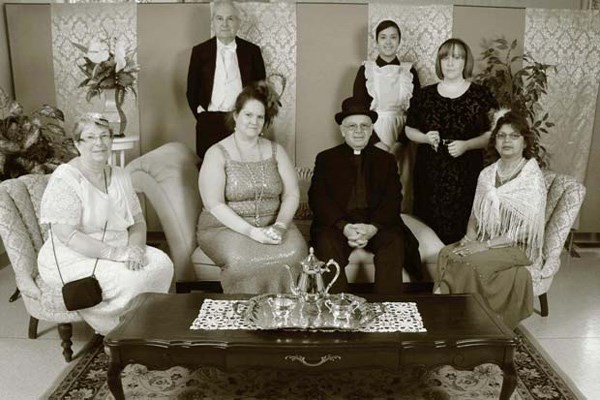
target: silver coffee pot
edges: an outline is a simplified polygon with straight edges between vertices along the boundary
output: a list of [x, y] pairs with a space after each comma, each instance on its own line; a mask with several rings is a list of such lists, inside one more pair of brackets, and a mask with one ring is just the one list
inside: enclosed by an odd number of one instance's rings
[[[308, 256], [300, 262], [302, 270], [297, 282], [294, 282], [294, 277], [289, 266], [285, 265], [289, 273], [291, 282], [290, 286], [293, 294], [297, 296], [304, 301], [313, 302], [324, 299], [328, 294], [329, 290], [338, 278], [341, 271], [340, 266], [332, 258], [326, 263], [318, 260], [314, 254], [314, 250], [311, 246]], [[336, 269], [335, 276], [326, 287], [322, 276], [324, 272], [330, 272], [329, 265], [334, 265]]]

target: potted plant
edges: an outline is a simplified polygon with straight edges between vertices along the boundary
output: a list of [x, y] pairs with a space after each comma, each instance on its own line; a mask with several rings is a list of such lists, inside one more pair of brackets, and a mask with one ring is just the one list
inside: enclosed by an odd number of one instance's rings
[[45, 104], [28, 115], [24, 111], [22, 106], [16, 100], [11, 100], [5, 91], [0, 86], [0, 181], [31, 173], [37, 173], [44, 174], [52, 172], [57, 166], [73, 158], [77, 153], [71, 139], [67, 137], [61, 124], [64, 120], [64, 116], [61, 110], [52, 106]]
[[135, 51], [128, 48], [124, 38], [109, 38], [103, 39], [95, 37], [90, 42], [87, 47], [78, 43], [70, 42], [84, 54], [78, 62], [78, 67], [86, 77], [78, 86], [87, 88], [86, 98], [88, 102], [93, 98], [105, 93], [105, 109], [103, 113], [111, 120], [113, 119], [107, 114], [115, 107], [118, 116], [119, 128], [117, 136], [124, 136], [127, 123], [126, 114], [122, 111], [126, 93], [130, 91], [137, 97], [134, 84], [139, 67], [134, 60]]
[[[540, 100], [547, 92], [548, 85], [547, 80], [548, 73], [555, 70], [555, 66], [537, 62], [528, 52], [522, 55], [514, 54], [517, 44], [516, 38], [509, 44], [505, 38], [499, 38], [491, 41], [490, 45], [481, 54], [481, 60], [485, 62], [485, 69], [474, 77], [474, 82], [482, 84], [489, 88], [502, 108], [509, 108], [527, 116], [532, 130], [537, 137], [540, 153], [546, 165], [548, 156], [546, 150], [541, 144], [541, 135], [549, 133], [548, 129], [554, 126], [549, 117], [540, 104]], [[521, 65], [519, 69], [516, 65]]]

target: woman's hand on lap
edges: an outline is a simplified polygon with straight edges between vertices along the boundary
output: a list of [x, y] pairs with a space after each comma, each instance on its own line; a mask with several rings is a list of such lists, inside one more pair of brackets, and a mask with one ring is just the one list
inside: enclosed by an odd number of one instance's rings
[[253, 227], [250, 231], [250, 238], [260, 243], [267, 244], [279, 244], [283, 241], [281, 237], [277, 238], [274, 234], [270, 233], [270, 228], [265, 228]]
[[475, 241], [471, 241], [463, 245], [459, 244], [452, 252], [460, 256], [467, 256], [488, 250], [488, 246], [485, 242]]

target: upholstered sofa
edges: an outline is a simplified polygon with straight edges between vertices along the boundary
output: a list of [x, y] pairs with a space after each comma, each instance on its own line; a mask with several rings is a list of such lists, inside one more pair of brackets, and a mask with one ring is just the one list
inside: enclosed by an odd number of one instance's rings
[[[182, 143], [168, 143], [132, 161], [127, 167], [131, 174], [135, 189], [144, 193], [156, 211], [165, 233], [175, 267], [176, 282], [179, 288], [186, 287], [185, 283], [193, 281], [214, 282], [219, 280], [219, 269], [196, 245], [196, 223], [202, 207], [197, 184], [199, 158]], [[570, 176], [548, 171], [544, 172], [548, 193], [542, 265], [528, 267], [533, 279], [534, 296], [540, 296], [541, 314], [547, 316], [548, 310], [546, 294], [561, 263], [560, 257], [564, 244], [575, 221], [585, 195], [585, 187]], [[425, 276], [434, 279], [437, 255], [443, 244], [431, 229], [415, 218], [407, 214], [402, 214], [403, 220], [419, 241], [420, 250]], [[345, 270], [350, 282], [369, 282], [373, 280], [374, 272], [371, 255], [362, 250], [351, 253], [350, 261]], [[312, 172], [309, 168], [297, 168], [301, 193], [301, 203], [294, 221], [307, 238], [310, 224], [310, 213], [306, 197]], [[407, 274], [403, 274], [403, 281], [409, 281]]]
[[[190, 287], [189, 282], [215, 282], [219, 280], [220, 269], [204, 253], [196, 244], [196, 225], [202, 206], [197, 184], [198, 176], [199, 158], [186, 146], [181, 143], [172, 142], [164, 145], [130, 162], [126, 167], [131, 175], [136, 191], [143, 193], [156, 211], [165, 234], [175, 268], [176, 291], [184, 291]], [[432, 280], [437, 260], [437, 255], [443, 244], [434, 232], [429, 227], [410, 215], [402, 214], [403, 220], [418, 240], [424, 275], [428, 280]], [[363, 250], [354, 250], [345, 269], [348, 279], [350, 283], [372, 282], [374, 277], [373, 255]], [[301, 195], [300, 204], [294, 220], [302, 233], [308, 240], [311, 215], [307, 202], [307, 194], [312, 174], [311, 168], [297, 168]], [[407, 273], [403, 271], [403, 281], [407, 283], [410, 279]]]

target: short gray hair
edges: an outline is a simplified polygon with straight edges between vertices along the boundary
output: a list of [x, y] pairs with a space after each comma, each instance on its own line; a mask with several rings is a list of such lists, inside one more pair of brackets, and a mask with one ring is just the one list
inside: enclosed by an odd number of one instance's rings
[[219, 7], [225, 5], [230, 5], [233, 9], [235, 11], [235, 15], [239, 20], [241, 16], [241, 14], [239, 9], [236, 5], [232, 0], [217, 0], [213, 2], [213, 5], [211, 9], [211, 19], [214, 17], [214, 13], [218, 6]]
[[77, 142], [81, 140], [81, 135], [85, 129], [91, 126], [99, 126], [105, 129], [109, 133], [110, 137], [113, 137], [113, 131], [110, 126], [109, 122], [102, 114], [98, 113], [85, 113], [78, 116], [75, 121], [73, 129], [71, 133], [71, 137], [74, 142]]

